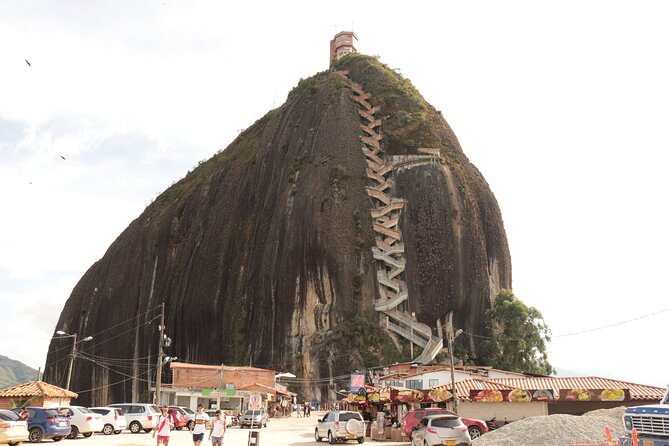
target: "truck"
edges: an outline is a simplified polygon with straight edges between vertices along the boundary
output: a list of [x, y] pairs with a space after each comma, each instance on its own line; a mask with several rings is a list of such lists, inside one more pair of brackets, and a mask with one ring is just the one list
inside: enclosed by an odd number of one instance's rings
[[627, 434], [620, 437], [621, 446], [633, 446], [633, 437], [632, 430], [636, 430], [639, 446], [669, 446], [669, 384], [659, 405], [640, 406], [627, 408], [623, 416], [623, 421]]

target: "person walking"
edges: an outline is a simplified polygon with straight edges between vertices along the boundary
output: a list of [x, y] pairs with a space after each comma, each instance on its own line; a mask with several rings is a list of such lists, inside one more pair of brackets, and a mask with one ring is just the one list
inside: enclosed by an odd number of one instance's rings
[[216, 417], [213, 422], [213, 425], [208, 437], [211, 441], [213, 445], [223, 445], [223, 441], [227, 428], [225, 418], [225, 413], [222, 414], [220, 410], [215, 411]]
[[204, 407], [200, 404], [197, 409], [197, 412], [194, 417], [194, 422], [191, 426], [191, 430], [194, 446], [200, 446], [203, 441], [209, 419], [208, 415], [204, 411]]
[[169, 443], [171, 430], [174, 428], [174, 424], [173, 417], [169, 413], [169, 407], [165, 404], [161, 409], [161, 414], [158, 418], [157, 423], [158, 428], [153, 430], [153, 438], [155, 438], [157, 432], [157, 441], [156, 446], [163, 445], [167, 446]]

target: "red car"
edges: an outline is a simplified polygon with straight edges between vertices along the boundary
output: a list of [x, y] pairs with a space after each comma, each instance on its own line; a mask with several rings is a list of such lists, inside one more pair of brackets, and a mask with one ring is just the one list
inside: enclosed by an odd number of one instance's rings
[[187, 420], [182, 411], [178, 408], [174, 407], [169, 407], [169, 415], [172, 417], [176, 430], [180, 430], [187, 426]]
[[[412, 433], [418, 425], [423, 417], [431, 415], [452, 414], [454, 413], [445, 409], [437, 408], [427, 408], [425, 409], [417, 409], [409, 411], [403, 423], [402, 430], [404, 435], [411, 438]], [[485, 422], [482, 420], [466, 418], [462, 418], [463, 423], [467, 426], [471, 439], [479, 438], [484, 433], [488, 432], [488, 428]]]

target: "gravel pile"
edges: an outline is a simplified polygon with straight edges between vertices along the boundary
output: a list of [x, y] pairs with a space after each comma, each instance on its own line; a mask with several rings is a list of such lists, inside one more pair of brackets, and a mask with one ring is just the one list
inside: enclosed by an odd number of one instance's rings
[[569, 446], [572, 442], [601, 440], [605, 439], [605, 427], [608, 426], [614, 439], [625, 433], [622, 421], [622, 414], [626, 408], [615, 408], [613, 409], [602, 409], [590, 412], [582, 416], [577, 416], [561, 414], [528, 418], [508, 424], [496, 430], [492, 431], [473, 441], [473, 446]]

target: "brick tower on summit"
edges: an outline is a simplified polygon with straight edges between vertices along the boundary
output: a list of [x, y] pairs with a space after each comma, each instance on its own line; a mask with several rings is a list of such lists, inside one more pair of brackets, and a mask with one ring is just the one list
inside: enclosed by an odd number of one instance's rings
[[357, 35], [351, 31], [343, 31], [336, 34], [330, 42], [330, 64], [347, 54], [352, 52], [357, 53], [356, 45], [358, 40]]

